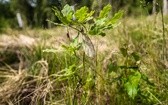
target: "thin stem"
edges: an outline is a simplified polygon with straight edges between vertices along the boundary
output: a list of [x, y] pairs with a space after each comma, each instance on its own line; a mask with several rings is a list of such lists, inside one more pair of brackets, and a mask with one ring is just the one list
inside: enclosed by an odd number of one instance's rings
[[68, 26], [69, 27], [79, 32], [81, 31], [81, 30], [77, 28], [72, 26], [73, 25], [67, 25], [56, 23], [50, 20], [46, 20], [49, 22], [53, 23], [55, 25], [66, 27]]
[[85, 52], [83, 52], [83, 75], [85, 71]]
[[165, 30], [164, 19], [162, 7], [161, 5], [161, 11], [162, 25], [162, 29], [163, 33], [162, 31], [163, 43], [162, 49], [163, 53], [162, 58], [164, 60], [166, 60], [166, 43], [165, 34]]

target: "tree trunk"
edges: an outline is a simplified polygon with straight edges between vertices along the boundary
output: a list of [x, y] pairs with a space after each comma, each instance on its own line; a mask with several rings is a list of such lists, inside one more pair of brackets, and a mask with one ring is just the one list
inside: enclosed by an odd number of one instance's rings
[[23, 27], [23, 22], [21, 16], [21, 15], [18, 11], [16, 14], [19, 27], [20, 28], [22, 29]]
[[153, 6], [152, 13], [155, 14], [156, 12], [156, 0], [153, 0]]
[[166, 15], [168, 14], [168, 0], [163, 0], [163, 14]]

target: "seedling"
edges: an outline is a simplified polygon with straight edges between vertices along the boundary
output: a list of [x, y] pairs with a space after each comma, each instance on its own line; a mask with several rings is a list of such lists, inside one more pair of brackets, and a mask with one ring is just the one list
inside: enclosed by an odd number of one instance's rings
[[[63, 24], [54, 23], [57, 25], [66, 26], [64, 27], [69, 27], [77, 31], [79, 35], [77, 37], [79, 41], [77, 42], [81, 43], [82, 47], [84, 51], [87, 56], [92, 58], [95, 57], [95, 49], [93, 44], [90, 38], [89, 39], [89, 35], [99, 35], [104, 36], [106, 35], [105, 30], [109, 30], [112, 29], [118, 25], [118, 20], [122, 17], [123, 13], [123, 11], [120, 11], [117, 13], [111, 18], [109, 18], [109, 14], [112, 8], [110, 4], [106, 5], [100, 12], [98, 17], [94, 17], [94, 11], [89, 11], [88, 7], [85, 6], [75, 11], [67, 4], [67, 6], [66, 4], [62, 10], [63, 11], [58, 11], [60, 10], [56, 7], [53, 8], [55, 14], [61, 22]], [[93, 24], [88, 24], [89, 22]]]

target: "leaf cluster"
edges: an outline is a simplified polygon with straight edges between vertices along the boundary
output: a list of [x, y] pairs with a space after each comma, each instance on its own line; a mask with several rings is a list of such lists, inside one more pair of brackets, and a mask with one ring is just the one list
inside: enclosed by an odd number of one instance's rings
[[94, 18], [94, 23], [91, 27], [90, 32], [89, 30], [89, 34], [94, 35], [99, 35], [104, 36], [106, 35], [104, 31], [106, 30], [113, 29], [117, 24], [118, 20], [122, 17], [123, 13], [123, 11], [120, 11], [117, 13], [111, 18], [109, 18], [109, 14], [111, 10], [111, 8], [112, 8], [110, 4], [109, 4], [103, 8], [100, 12], [99, 16], [96, 18]]
[[109, 15], [112, 8], [110, 4], [106, 5], [100, 12], [98, 17], [94, 17], [94, 12], [96, 11], [89, 11], [88, 7], [85, 6], [75, 11], [74, 11], [72, 7], [67, 4], [66, 4], [62, 10], [63, 11], [59, 11], [59, 9], [55, 7], [53, 9], [55, 13], [55, 14], [58, 18], [64, 25], [68, 26], [72, 25], [83, 26], [90, 21], [91, 21], [94, 23], [90, 25], [92, 26], [88, 28], [86, 33], [92, 35], [98, 35], [105, 36], [105, 32], [103, 31], [107, 30], [112, 29], [117, 25], [118, 21], [122, 16], [123, 15], [123, 11], [120, 11], [117, 13], [111, 18], [109, 18]]
[[60, 12], [59, 9], [56, 7], [53, 8], [53, 9], [55, 13], [55, 14], [61, 22], [65, 25], [74, 25], [83, 24], [87, 22], [93, 18], [92, 16], [94, 13], [94, 11], [89, 12], [89, 10], [86, 6], [82, 7], [78, 10], [75, 12], [72, 7], [67, 4], [66, 4], [62, 10]]

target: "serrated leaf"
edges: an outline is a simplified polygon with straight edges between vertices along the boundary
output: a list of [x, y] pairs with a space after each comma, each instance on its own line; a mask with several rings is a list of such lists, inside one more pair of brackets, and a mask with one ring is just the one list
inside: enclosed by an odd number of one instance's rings
[[73, 12], [72, 7], [67, 4], [66, 4], [61, 12], [62, 13], [65, 18], [66, 16], [66, 19], [70, 22], [71, 22], [73, 17], [74, 11]]
[[95, 11], [91, 11], [91, 12], [87, 14], [86, 22], [87, 21], [94, 19], [93, 18], [93, 16], [91, 15], [93, 15]]
[[67, 3], [62, 10], [63, 11], [61, 11], [64, 16], [66, 16], [70, 13], [73, 12], [72, 7], [71, 9], [71, 5], [70, 7]]
[[101, 26], [105, 25], [107, 18], [100, 18], [102, 19], [97, 19], [95, 22], [95, 23], [97, 26]]
[[79, 23], [83, 23], [88, 21], [94, 18], [92, 16], [94, 13], [94, 11], [90, 11], [92, 12], [88, 13], [88, 9], [89, 11], [88, 7], [84, 6], [85, 7], [82, 7], [78, 10], [75, 12], [75, 17]]
[[110, 4], [106, 5], [103, 9], [104, 10], [101, 10], [98, 18], [101, 18], [108, 17], [108, 15], [111, 10], [112, 6]]
[[103, 19], [99, 19], [95, 20], [95, 24], [90, 28], [89, 33], [91, 35], [105, 35], [103, 31], [104, 31], [104, 29], [106, 26], [105, 22], [106, 24], [106, 18], [101, 18]]
[[98, 35], [105, 36], [105, 32], [103, 31], [111, 29], [115, 26], [116, 26], [117, 21], [121, 18], [122, 14], [122, 13], [121, 11], [115, 14], [113, 18], [111, 19], [108, 18], [108, 15], [111, 9], [111, 5], [109, 3], [108, 5], [104, 7], [102, 11], [100, 13], [98, 18], [94, 20], [94, 25], [90, 28], [89, 33], [91, 35]]
[[65, 18], [67, 17], [64, 17], [62, 13], [61, 13], [57, 7], [54, 7], [53, 10], [55, 13], [55, 14], [60, 21], [64, 24], [69, 24], [69, 21]]
[[115, 14], [110, 20], [108, 24], [116, 24], [117, 23], [120, 18], [121, 20], [121, 16], [122, 17], [124, 12], [121, 10], [119, 12], [115, 13]]

